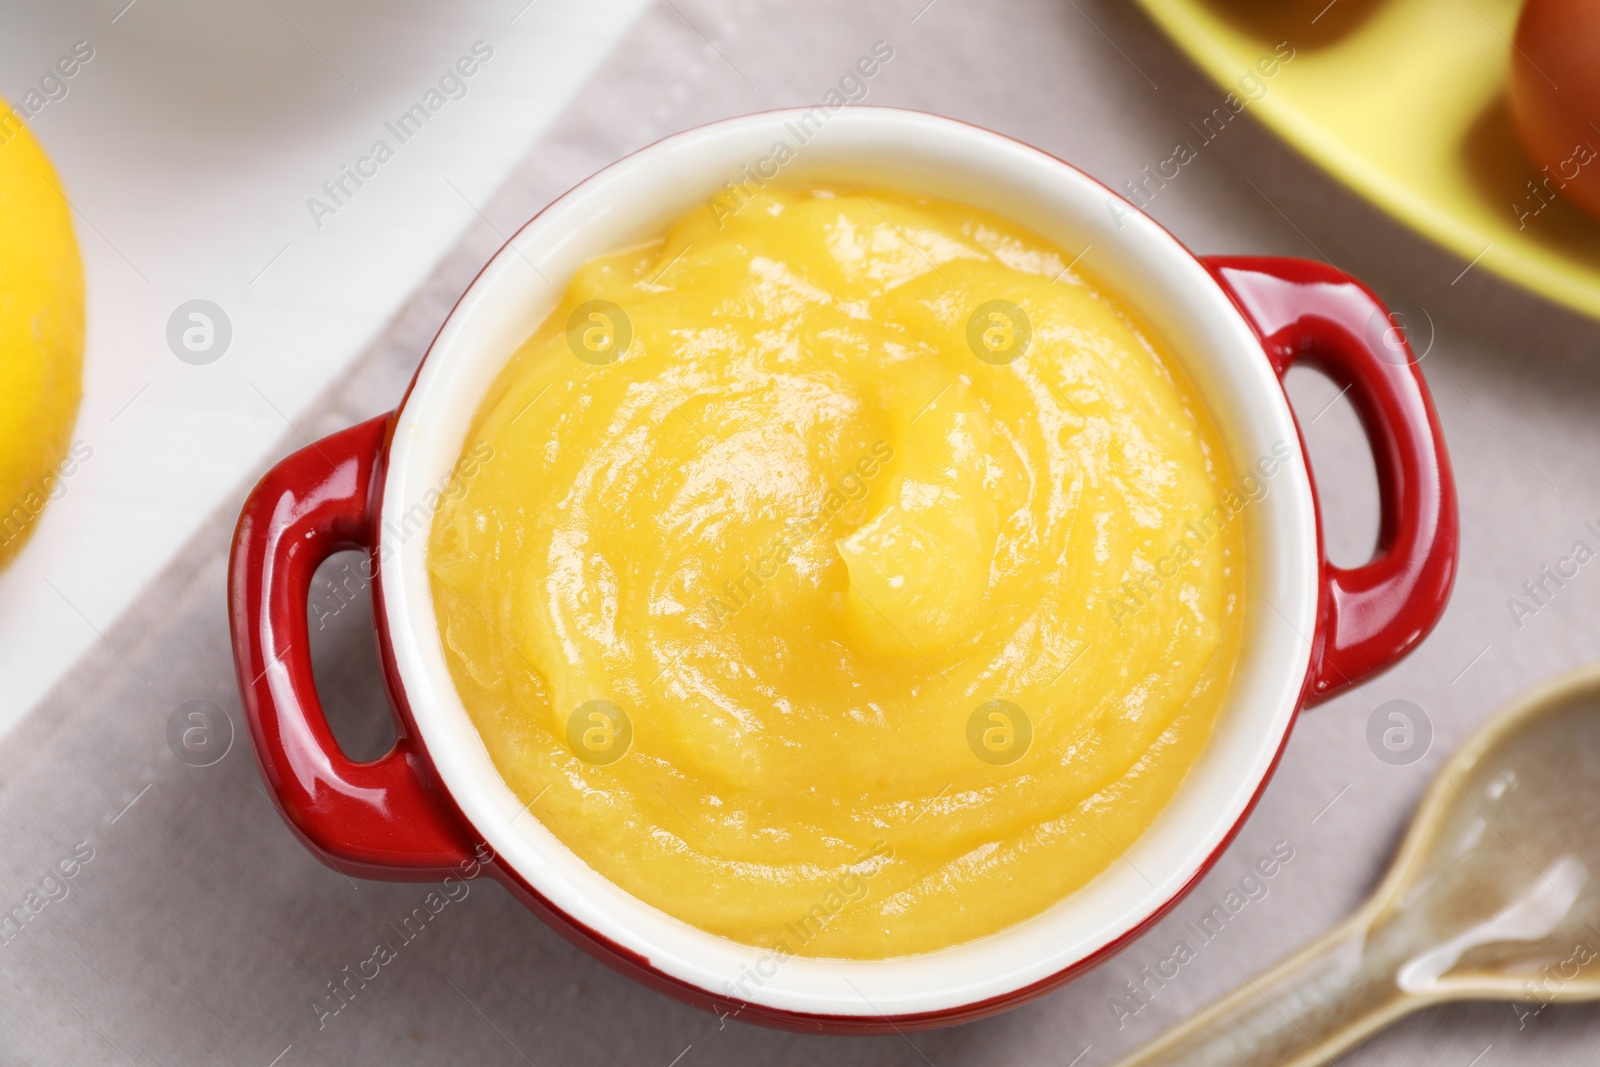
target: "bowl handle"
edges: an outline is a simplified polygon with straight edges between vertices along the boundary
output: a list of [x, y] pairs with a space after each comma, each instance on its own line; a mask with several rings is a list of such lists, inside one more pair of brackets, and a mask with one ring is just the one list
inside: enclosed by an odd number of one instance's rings
[[285, 458], [264, 476], [245, 503], [235, 532], [229, 571], [229, 611], [236, 671], [244, 710], [261, 770], [279, 810], [299, 837], [328, 865], [344, 873], [395, 880], [435, 880], [445, 874], [474, 871], [469, 833], [419, 746], [397, 714], [395, 747], [376, 761], [358, 763], [345, 756], [332, 735], [315, 688], [307, 624], [309, 585], [319, 564], [342, 548], [366, 549], [373, 578], [377, 577], [377, 483], [389, 416], [383, 416], [333, 434]]
[[1321, 546], [1319, 503], [1320, 609], [1304, 703], [1316, 704], [1386, 668], [1408, 653], [1436, 624], [1448, 600], [1457, 567], [1459, 532], [1455, 487], [1438, 418], [1411, 347], [1382, 304], [1365, 286], [1324, 262], [1264, 257], [1208, 257], [1202, 261], [1255, 329], [1280, 380], [1294, 364], [1303, 362], [1320, 370], [1348, 392], [1369, 442], [1377, 474], [1381, 513], [1378, 541], [1373, 559], [1352, 569], [1332, 565]]

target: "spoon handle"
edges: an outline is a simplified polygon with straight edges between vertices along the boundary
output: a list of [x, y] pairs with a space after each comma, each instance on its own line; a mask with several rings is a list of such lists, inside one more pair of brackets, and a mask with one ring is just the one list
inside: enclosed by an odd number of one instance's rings
[[1359, 915], [1132, 1054], [1116, 1067], [1304, 1067], [1324, 1064], [1382, 1026], [1420, 1005], [1397, 987], [1393, 962], [1370, 950], [1367, 922]]

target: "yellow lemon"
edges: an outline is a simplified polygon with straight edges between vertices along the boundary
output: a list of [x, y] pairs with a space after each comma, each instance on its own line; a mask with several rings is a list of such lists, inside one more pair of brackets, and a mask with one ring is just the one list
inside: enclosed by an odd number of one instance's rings
[[80, 395], [85, 326], [83, 270], [67, 203], [46, 155], [4, 101], [0, 101], [0, 567], [19, 551], [47, 503], [62, 492], [62, 480], [84, 456], [67, 454]]

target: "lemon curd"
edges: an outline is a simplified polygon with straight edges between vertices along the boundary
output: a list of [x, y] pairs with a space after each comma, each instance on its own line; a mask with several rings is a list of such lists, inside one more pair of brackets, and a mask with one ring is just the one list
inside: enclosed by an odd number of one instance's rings
[[430, 534], [428, 563], [443, 649], [459, 693], [503, 779], [553, 834], [601, 875], [646, 902], [695, 926], [785, 956], [882, 958], [934, 950], [989, 934], [1039, 913], [1112, 866], [1165, 806], [1208, 739], [1239, 654], [1244, 620], [1244, 509], [1219, 437], [1195, 391], [1125, 305], [1062, 251], [1016, 225], [965, 206], [884, 192], [770, 185], [731, 210], [695, 210], [653, 243], [593, 260], [577, 272], [560, 306], [508, 362], [476, 414], [463, 453], [477, 457], [466, 484], [444, 494]]

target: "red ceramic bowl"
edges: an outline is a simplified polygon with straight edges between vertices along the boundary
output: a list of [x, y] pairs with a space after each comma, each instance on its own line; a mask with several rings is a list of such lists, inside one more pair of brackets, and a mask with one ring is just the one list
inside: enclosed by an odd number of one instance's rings
[[[1268, 780], [1297, 712], [1389, 666], [1421, 640], [1442, 612], [1456, 567], [1457, 521], [1454, 489], [1435, 412], [1410, 352], [1369, 290], [1323, 263], [1263, 258], [1197, 258], [1136, 208], [1067, 164], [1021, 143], [954, 121], [890, 108], [773, 112], [722, 122], [664, 140], [595, 175], [536, 217], [487, 265], [446, 321], [396, 412], [331, 436], [285, 459], [257, 485], [238, 522], [230, 573], [231, 626], [244, 708], [263, 775], [288, 823], [322, 861], [351, 875], [422, 880], [489, 873], [570, 939], [626, 973], [697, 1006], [779, 1026], [838, 1031], [900, 1030], [965, 1021], [1021, 1003], [1105, 960], [1157, 920], [1201, 877], [1235, 833]], [[1011, 218], [1072, 251], [1130, 303], [1184, 364], [1218, 423], [1244, 492], [1252, 604], [1240, 663], [1211, 740], [1167, 807], [1117, 866], [1031, 921], [944, 951], [878, 962], [785, 958], [703, 932], [639, 902], [586, 867], [528, 812], [500, 779], [455, 692], [441, 650], [425, 566], [428, 527], [480, 401], [507, 357], [555, 305], [575, 269], [593, 256], [655, 234], [731, 180], [771, 176], [778, 141], [793, 150], [784, 178], [850, 181], [963, 201]], [[375, 620], [399, 740], [384, 758], [356, 764], [337, 749], [314, 691], [306, 621], [308, 587], [318, 563], [344, 547], [366, 550], [374, 572]], [[1365, 427], [1378, 471], [1382, 518], [1378, 553], [1359, 568], [1337, 568], [1324, 558], [1311, 475], [1280, 379], [1298, 361], [1318, 366], [1347, 388]]]

